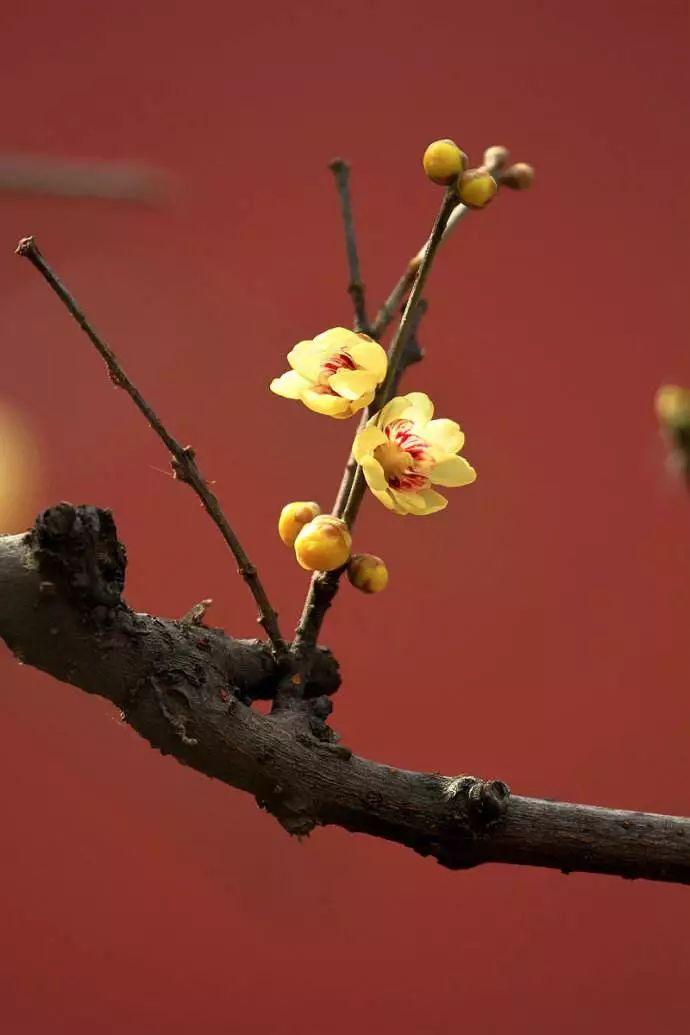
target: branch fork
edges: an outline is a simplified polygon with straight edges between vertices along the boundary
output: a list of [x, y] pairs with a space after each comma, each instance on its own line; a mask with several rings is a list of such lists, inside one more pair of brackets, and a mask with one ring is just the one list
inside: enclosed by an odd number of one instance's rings
[[[107, 698], [152, 746], [203, 773], [249, 793], [293, 835], [305, 836], [318, 825], [334, 825], [399, 843], [452, 869], [464, 869], [491, 861], [690, 883], [690, 819], [591, 807], [513, 795], [503, 781], [402, 770], [357, 757], [326, 724], [341, 679], [336, 660], [316, 643], [324, 617], [337, 591], [341, 571], [314, 574], [293, 644], [287, 645], [259, 575], [201, 473], [192, 446], [181, 446], [171, 435], [42, 256], [33, 238], [24, 238], [16, 250], [34, 265], [65, 305], [105, 361], [111, 381], [127, 393], [170, 452], [175, 477], [192, 488], [225, 539], [254, 598], [269, 641], [233, 639], [203, 623], [210, 600], [203, 600], [177, 621], [133, 613], [122, 600], [126, 555], [109, 511], [63, 503], [44, 512], [27, 535], [0, 537], [0, 634], [17, 657], [63, 681]], [[428, 242], [411, 261], [368, 331], [379, 338], [404, 302], [400, 325], [389, 346], [388, 374], [371, 407], [376, 411], [394, 395], [404, 368], [422, 357], [416, 334], [426, 306], [421, 293], [438, 247], [467, 211], [448, 189]], [[356, 330], [367, 331], [366, 297], [360, 274], [346, 164], [338, 159], [331, 165], [341, 201]], [[362, 499], [365, 482], [350, 455], [333, 511], [353, 527]], [[258, 699], [273, 701], [272, 713], [263, 716], [250, 706]]]

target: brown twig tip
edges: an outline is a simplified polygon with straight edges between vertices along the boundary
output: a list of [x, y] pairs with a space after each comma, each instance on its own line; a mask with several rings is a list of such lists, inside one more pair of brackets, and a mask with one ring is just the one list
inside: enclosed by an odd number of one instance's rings
[[328, 167], [334, 174], [341, 174], [343, 173], [348, 174], [350, 169], [349, 163], [341, 157], [336, 157], [329, 162]]
[[21, 257], [30, 257], [32, 253], [38, 253], [38, 249], [33, 236], [27, 236], [20, 239], [14, 253]]

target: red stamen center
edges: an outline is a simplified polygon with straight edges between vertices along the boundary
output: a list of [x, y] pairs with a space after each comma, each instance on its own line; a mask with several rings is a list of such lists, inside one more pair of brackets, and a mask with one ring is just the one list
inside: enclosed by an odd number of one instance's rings
[[378, 447], [375, 454], [383, 466], [387, 481], [391, 488], [399, 491], [418, 492], [429, 487], [431, 480], [420, 470], [429, 456], [428, 443], [415, 432], [413, 422], [407, 419], [399, 419], [393, 421], [383, 429], [388, 439], [388, 444]]

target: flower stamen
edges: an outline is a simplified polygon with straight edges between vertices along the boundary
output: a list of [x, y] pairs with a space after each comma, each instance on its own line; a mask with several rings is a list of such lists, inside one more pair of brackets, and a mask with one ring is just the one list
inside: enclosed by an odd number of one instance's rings
[[330, 357], [327, 361], [322, 364], [319, 380], [322, 384], [326, 383], [327, 379], [341, 369], [356, 370], [355, 364], [349, 355], [343, 351]]

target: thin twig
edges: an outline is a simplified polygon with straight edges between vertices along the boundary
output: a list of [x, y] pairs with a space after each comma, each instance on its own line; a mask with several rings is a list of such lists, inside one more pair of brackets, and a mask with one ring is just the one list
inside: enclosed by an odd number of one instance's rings
[[[418, 322], [417, 307], [421, 300], [426, 280], [449, 218], [456, 205], [456, 190], [452, 187], [447, 190], [420, 264], [398, 328], [390, 347], [387, 374], [368, 412], [376, 412], [391, 398], [398, 381], [407, 345]], [[325, 614], [337, 592], [339, 580], [344, 568], [331, 572], [316, 572], [313, 576], [295, 636], [294, 645], [298, 649], [311, 647], [316, 643]], [[342, 511], [342, 517], [351, 529], [354, 525], [361, 503], [364, 492], [365, 483], [361, 468], [357, 466], [353, 475], [349, 475], [346, 467], [338, 497], [341, 504], [346, 482], [350, 483], [349, 495]]]
[[28, 259], [44, 278], [86, 334], [105, 362], [113, 384], [124, 389], [172, 455], [172, 465], [176, 477], [190, 486], [197, 495], [235, 557], [240, 572], [256, 601], [259, 613], [259, 619], [277, 655], [285, 657], [287, 649], [279, 628], [277, 615], [270, 602], [257, 572], [224, 514], [216, 497], [201, 474], [196, 461], [194, 451], [190, 446], [183, 447], [173, 438], [154, 411], [128, 377], [110, 347], [97, 335], [73, 297], [48, 265], [32, 237], [25, 237], [19, 243], [15, 253]]
[[[371, 334], [377, 341], [381, 338], [401, 306], [411, 288], [429, 242], [427, 241], [413, 258], [409, 262], [404, 272], [379, 310], [372, 324]], [[442, 239], [442, 243], [446, 241], [458, 224], [471, 210], [466, 206], [457, 202], [447, 223]]]
[[[429, 242], [427, 241], [407, 265], [402, 275], [381, 307], [372, 324], [371, 334], [376, 340], [380, 339], [402, 304], [414, 281], [415, 276]], [[496, 179], [497, 187], [501, 188], [503, 166], [507, 160], [507, 151], [502, 157], [498, 153], [498, 149], [488, 149], [485, 153], [486, 163], [483, 167]], [[453, 210], [444, 230], [442, 243], [446, 242], [459, 223], [472, 210], [462, 203], [458, 202]]]
[[353, 302], [355, 314], [355, 330], [359, 332], [368, 333], [368, 324], [365, 301], [365, 290], [361, 278], [358, 253], [349, 185], [349, 177], [350, 167], [343, 159], [337, 158], [330, 163], [329, 167], [333, 173], [340, 198], [349, 272], [349, 281], [348, 290]]

